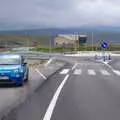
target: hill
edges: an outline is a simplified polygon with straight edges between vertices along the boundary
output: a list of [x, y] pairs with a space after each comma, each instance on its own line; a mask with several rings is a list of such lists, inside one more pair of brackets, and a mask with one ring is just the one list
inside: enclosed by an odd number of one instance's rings
[[31, 35], [17, 34], [10, 34], [6, 33], [8, 34], [3, 33], [5, 34], [0, 34], [0, 48], [4, 49], [4, 48], [6, 49], [18, 47], [29, 47], [27, 46], [32, 47], [38, 45], [49, 45], [49, 40], [53, 38], [53, 36], [51, 35]]
[[77, 32], [102, 32], [106, 31], [104, 32], [109, 31], [109, 32], [112, 31], [116, 31], [120, 32], [120, 27], [82, 27], [80, 28], [53, 28], [39, 29], [29, 29], [23, 30], [9, 31], [0, 31], [0, 34], [28, 34], [32, 35], [30, 34], [35, 35], [41, 35], [39, 34], [43, 35], [44, 33], [44, 35], [48, 34], [52, 35], [51, 34], [53, 35], [58, 34], [73, 34]]

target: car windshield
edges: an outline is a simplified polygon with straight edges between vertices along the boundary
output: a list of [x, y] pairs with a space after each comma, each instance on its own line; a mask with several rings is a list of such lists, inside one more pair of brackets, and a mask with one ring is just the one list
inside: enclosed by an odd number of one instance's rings
[[0, 56], [0, 65], [15, 65], [20, 64], [20, 57], [18, 56]]

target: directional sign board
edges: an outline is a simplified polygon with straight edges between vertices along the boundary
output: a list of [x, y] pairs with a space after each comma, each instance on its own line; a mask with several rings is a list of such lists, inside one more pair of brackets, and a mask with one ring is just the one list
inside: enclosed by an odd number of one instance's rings
[[101, 43], [101, 47], [104, 48], [108, 48], [108, 43], [104, 41]]

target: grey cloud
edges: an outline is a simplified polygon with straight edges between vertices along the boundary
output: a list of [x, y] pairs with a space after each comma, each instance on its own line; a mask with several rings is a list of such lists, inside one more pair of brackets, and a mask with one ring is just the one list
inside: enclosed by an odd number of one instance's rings
[[0, 0], [0, 29], [13, 29], [37, 27], [68, 27], [87, 26], [96, 26], [105, 25], [105, 26], [109, 25], [113, 26], [120, 25], [119, 21], [120, 19], [119, 15], [120, 9], [118, 5], [119, 5], [120, 1], [118, 0], [69, 0]]

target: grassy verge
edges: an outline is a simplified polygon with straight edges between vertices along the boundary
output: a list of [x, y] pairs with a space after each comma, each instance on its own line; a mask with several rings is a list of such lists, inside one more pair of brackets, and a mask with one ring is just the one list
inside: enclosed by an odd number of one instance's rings
[[35, 51], [46, 52], [50, 52], [51, 51], [53, 53], [62, 53], [68, 51], [73, 51], [75, 49], [70, 47], [65, 48], [61, 47], [53, 47], [50, 49], [49, 47], [43, 46], [39, 46], [41, 47], [37, 47], [33, 50]]
[[[120, 44], [111, 45], [110, 44], [108, 48], [104, 49], [103, 50], [100, 46], [96, 45], [92, 45], [94, 46], [90, 45], [86, 44], [86, 45], [79, 46], [79, 48], [77, 48], [76, 51], [120, 51]], [[51, 49], [48, 47], [44, 46], [40, 46], [38, 47], [37, 47], [33, 50], [36, 51], [43, 52], [47, 52], [51, 51], [53, 53], [60, 53], [67, 52], [71, 52], [75, 51], [75, 49], [76, 48], [70, 47], [52, 47]]]

